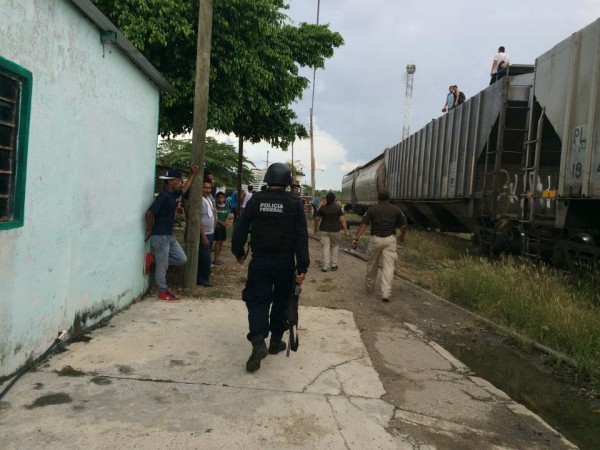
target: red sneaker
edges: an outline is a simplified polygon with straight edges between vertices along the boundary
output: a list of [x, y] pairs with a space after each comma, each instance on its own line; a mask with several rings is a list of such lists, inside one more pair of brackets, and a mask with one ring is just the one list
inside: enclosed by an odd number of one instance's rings
[[163, 291], [158, 294], [158, 300], [161, 301], [174, 302], [172, 303], [179, 302], [180, 302], [179, 298], [169, 293], [168, 289], [167, 291]]
[[174, 293], [169, 289], [167, 289], [166, 292], [173, 297], [178, 300], [180, 300], [180, 298]]
[[148, 275], [152, 266], [155, 262], [154, 254], [150, 252], [145, 253], [145, 257], [144, 274]]

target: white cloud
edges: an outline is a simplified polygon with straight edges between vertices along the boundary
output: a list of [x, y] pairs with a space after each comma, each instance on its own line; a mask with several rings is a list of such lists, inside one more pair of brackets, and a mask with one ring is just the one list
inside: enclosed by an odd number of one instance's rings
[[[315, 180], [317, 189], [330, 189], [337, 190], [341, 189], [341, 178], [346, 171], [345, 166], [347, 158], [347, 151], [339, 141], [319, 128], [315, 118], [314, 125]], [[266, 168], [268, 159], [269, 164], [275, 162], [288, 162], [292, 160], [292, 148], [284, 152], [280, 149], [272, 147], [267, 142], [262, 142], [255, 144], [244, 142], [244, 155], [259, 168]], [[295, 142], [293, 148], [293, 158], [297, 167], [302, 169], [305, 174], [304, 183], [310, 185], [311, 181], [310, 172], [311, 165], [310, 150], [310, 139], [303, 139]], [[208, 130], [207, 135], [213, 137], [219, 142], [227, 143], [233, 145], [237, 148], [238, 142], [237, 137]]]
[[365, 164], [365, 161], [353, 162], [345, 161], [340, 167], [341, 170], [345, 173], [346, 173], [356, 168]]

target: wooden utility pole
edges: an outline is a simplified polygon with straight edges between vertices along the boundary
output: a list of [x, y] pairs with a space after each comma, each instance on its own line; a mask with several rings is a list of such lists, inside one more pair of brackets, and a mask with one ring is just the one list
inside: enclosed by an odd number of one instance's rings
[[207, 126], [210, 64], [213, 4], [213, 0], [199, 0], [199, 15], [197, 41], [194, 108], [193, 125], [193, 133], [191, 163], [199, 165], [199, 171], [190, 189], [186, 234], [185, 252], [188, 259], [185, 269], [184, 285], [188, 288], [196, 285], [198, 265], [198, 259], [200, 236], [200, 228], [202, 213], [202, 193], [204, 166], [204, 155]]

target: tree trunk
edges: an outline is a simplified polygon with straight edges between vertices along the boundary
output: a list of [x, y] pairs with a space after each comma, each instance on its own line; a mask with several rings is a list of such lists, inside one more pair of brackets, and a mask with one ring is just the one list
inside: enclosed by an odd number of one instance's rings
[[202, 194], [204, 163], [204, 155], [207, 124], [211, 43], [213, 0], [200, 0], [197, 43], [195, 88], [192, 147], [191, 163], [199, 165], [199, 171], [190, 189], [186, 233], [185, 252], [188, 259], [185, 269], [184, 286], [188, 288], [195, 286], [197, 278], [199, 245], [200, 239], [200, 228], [202, 213]]

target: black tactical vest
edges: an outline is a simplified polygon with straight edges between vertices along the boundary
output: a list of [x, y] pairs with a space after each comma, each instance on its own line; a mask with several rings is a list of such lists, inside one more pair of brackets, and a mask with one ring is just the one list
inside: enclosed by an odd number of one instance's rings
[[295, 227], [297, 215], [297, 207], [290, 192], [279, 190], [269, 190], [254, 194], [252, 215], [251, 232], [252, 252], [261, 255], [286, 255], [294, 253], [295, 245]]

